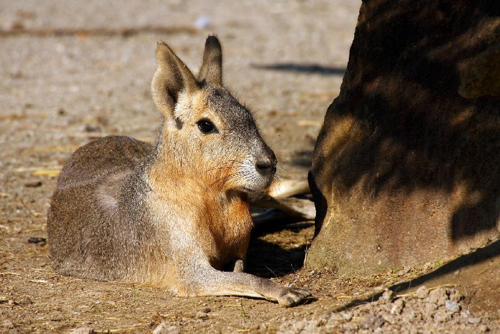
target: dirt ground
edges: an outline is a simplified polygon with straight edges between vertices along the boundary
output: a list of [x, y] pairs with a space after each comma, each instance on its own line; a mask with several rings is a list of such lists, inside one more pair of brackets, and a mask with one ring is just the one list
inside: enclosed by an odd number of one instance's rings
[[282, 332], [286, 333], [359, 332], [371, 333], [500, 332], [500, 247], [498, 243], [447, 264], [437, 261], [422, 268], [405, 268], [370, 277], [340, 277], [331, 272], [301, 269], [314, 229], [312, 222], [285, 222], [256, 228], [250, 247], [248, 271], [281, 283], [310, 289], [315, 297], [304, 305], [287, 310], [267, 301], [232, 297], [179, 298], [168, 292], [145, 286], [85, 280], [59, 276], [52, 269], [46, 242], [46, 214], [59, 170], [73, 151], [91, 140], [112, 134], [128, 135], [147, 141], [153, 141], [160, 120], [150, 98], [149, 85], [155, 69], [154, 50], [158, 39], [167, 42], [194, 71], [199, 67], [205, 39], [208, 33], [217, 32], [224, 46], [226, 84], [236, 96], [254, 111], [263, 135], [280, 158], [280, 173], [285, 177], [306, 178], [314, 144], [327, 107], [338, 93], [347, 62], [360, 2], [347, 0], [317, 1], [181, 1], [72, 1], [0, 0], [0, 333], [68, 332], [77, 328], [88, 328], [98, 333], [117, 332], [150, 332], [156, 329], [176, 333]]

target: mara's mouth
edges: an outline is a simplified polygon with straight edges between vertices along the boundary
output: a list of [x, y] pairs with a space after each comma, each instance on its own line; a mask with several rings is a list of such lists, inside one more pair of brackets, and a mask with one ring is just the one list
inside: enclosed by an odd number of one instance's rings
[[239, 191], [244, 193], [251, 194], [257, 193], [263, 190], [259, 189], [254, 189], [247, 187], [241, 187], [237, 189]]
[[256, 184], [252, 186], [247, 185], [238, 187], [236, 190], [244, 193], [251, 194], [255, 194], [263, 191], [269, 187], [272, 182], [272, 179], [266, 182], [262, 182], [258, 184]]

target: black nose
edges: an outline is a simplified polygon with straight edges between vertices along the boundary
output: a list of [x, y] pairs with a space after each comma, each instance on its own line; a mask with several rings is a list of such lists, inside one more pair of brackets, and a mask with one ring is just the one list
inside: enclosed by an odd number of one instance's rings
[[273, 153], [271, 157], [257, 161], [255, 165], [256, 170], [261, 174], [265, 174], [264, 175], [277, 172], [276, 171], [277, 160]]

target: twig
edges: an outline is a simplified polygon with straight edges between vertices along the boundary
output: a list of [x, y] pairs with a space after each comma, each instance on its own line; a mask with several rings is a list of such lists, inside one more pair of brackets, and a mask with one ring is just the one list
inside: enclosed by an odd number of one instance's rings
[[[430, 291], [440, 288], [444, 288], [455, 287], [457, 286], [457, 284], [453, 284], [449, 283], [451, 284], [446, 284], [435, 286], [427, 289]], [[416, 290], [415, 292], [413, 292], [405, 294], [396, 294], [396, 297], [405, 297], [412, 296], [416, 294]]]

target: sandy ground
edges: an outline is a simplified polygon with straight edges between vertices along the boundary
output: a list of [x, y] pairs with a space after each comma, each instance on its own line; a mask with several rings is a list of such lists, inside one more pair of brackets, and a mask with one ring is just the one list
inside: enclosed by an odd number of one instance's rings
[[[254, 111], [263, 134], [280, 158], [280, 173], [286, 177], [306, 178], [313, 147], [327, 107], [338, 93], [347, 62], [360, 1], [217, 1], [85, 1], [1, 1], [0, 6], [0, 267], [0, 332], [65, 332], [84, 327], [100, 332], [149, 332], [160, 326], [167, 332], [356, 332], [459, 332], [500, 331], [498, 307], [499, 247], [470, 263], [432, 274], [441, 263], [428, 264], [425, 268], [407, 268], [371, 277], [339, 277], [329, 272], [301, 270], [305, 251], [313, 236], [313, 223], [278, 224], [256, 229], [249, 252], [249, 272], [283, 283], [308, 288], [316, 298], [305, 305], [286, 310], [267, 301], [230, 297], [179, 298], [170, 293], [149, 287], [91, 281], [59, 276], [52, 269], [46, 242], [46, 214], [56, 182], [55, 177], [72, 151], [91, 140], [111, 134], [129, 135], [147, 141], [153, 141], [160, 120], [150, 98], [149, 85], [155, 69], [154, 50], [158, 39], [167, 42], [193, 71], [199, 68], [205, 38], [210, 33], [217, 33], [223, 43], [225, 82], [237, 97]], [[403, 283], [415, 278], [432, 290], [408, 291]], [[401, 293], [402, 297], [381, 294], [388, 286]]]

